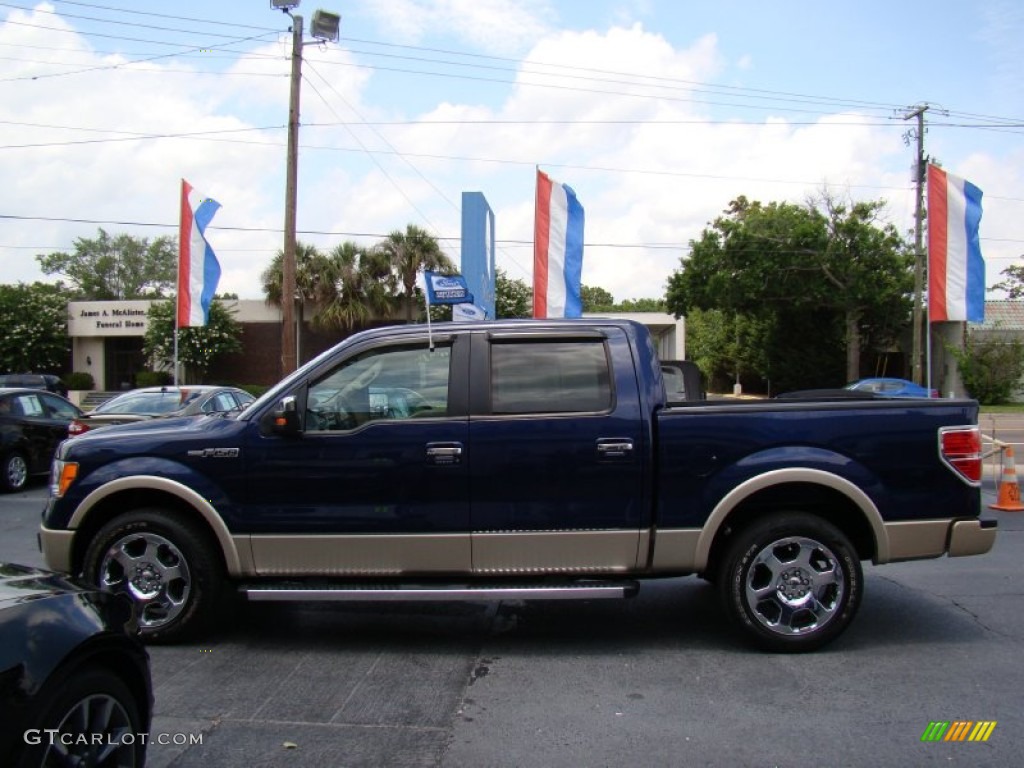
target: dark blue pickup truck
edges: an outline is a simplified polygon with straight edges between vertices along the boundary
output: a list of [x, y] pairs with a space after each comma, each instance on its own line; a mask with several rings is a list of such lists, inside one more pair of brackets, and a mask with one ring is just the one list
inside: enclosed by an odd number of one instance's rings
[[139, 603], [143, 633], [154, 641], [196, 636], [221, 614], [221, 602], [238, 590], [252, 600], [424, 600], [587, 599], [630, 596], [645, 579], [698, 574], [718, 585], [727, 613], [761, 647], [788, 652], [816, 648], [840, 635], [857, 611], [863, 589], [861, 563], [982, 554], [992, 547], [997, 527], [980, 518], [981, 441], [975, 402], [967, 400], [801, 399], [745, 402], [708, 400], [668, 407], [660, 362], [646, 328], [629, 321], [514, 321], [383, 328], [357, 334], [298, 370], [237, 416], [158, 421], [96, 430], [61, 444], [40, 536], [47, 565], [129, 595]]

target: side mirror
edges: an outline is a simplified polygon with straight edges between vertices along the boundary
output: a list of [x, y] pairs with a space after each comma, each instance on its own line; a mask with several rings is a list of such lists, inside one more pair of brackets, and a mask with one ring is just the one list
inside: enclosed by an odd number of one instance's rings
[[301, 434], [301, 428], [295, 395], [283, 397], [277, 407], [271, 414], [270, 425], [272, 433], [284, 436], [295, 436]]

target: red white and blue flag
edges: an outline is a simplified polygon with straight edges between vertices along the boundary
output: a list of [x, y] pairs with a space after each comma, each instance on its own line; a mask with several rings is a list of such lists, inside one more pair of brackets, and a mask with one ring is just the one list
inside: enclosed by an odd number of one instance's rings
[[928, 211], [928, 309], [930, 322], [956, 321], [984, 322], [985, 266], [980, 247], [979, 228], [982, 215], [982, 191], [970, 182], [946, 172], [938, 166], [929, 164], [927, 171]]
[[583, 254], [584, 210], [570, 186], [556, 182], [538, 169], [535, 213], [533, 317], [537, 318], [580, 317], [582, 313], [581, 282]]
[[207, 323], [209, 310], [221, 273], [220, 265], [205, 236], [206, 228], [221, 205], [214, 200], [199, 194], [183, 178], [181, 192], [179, 243], [177, 318], [177, 327], [201, 326]]

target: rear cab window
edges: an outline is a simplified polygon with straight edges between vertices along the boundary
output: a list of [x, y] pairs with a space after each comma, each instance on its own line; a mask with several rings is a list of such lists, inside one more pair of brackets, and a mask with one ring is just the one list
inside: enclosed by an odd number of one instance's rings
[[603, 340], [596, 338], [575, 340], [516, 339], [495, 341], [491, 344], [490, 393], [491, 413], [498, 415], [605, 412], [613, 407], [613, 397], [608, 352]]

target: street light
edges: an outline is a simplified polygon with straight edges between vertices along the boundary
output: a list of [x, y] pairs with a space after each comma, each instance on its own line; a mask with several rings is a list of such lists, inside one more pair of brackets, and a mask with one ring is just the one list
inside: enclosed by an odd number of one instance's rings
[[[303, 17], [291, 13], [292, 9], [297, 8], [301, 0], [270, 0], [271, 8], [279, 9], [292, 19], [292, 47], [287, 152], [284, 240], [281, 293], [282, 297], [281, 376], [287, 375], [297, 368], [296, 327], [294, 313], [296, 258], [297, 168], [301, 73], [303, 41]], [[338, 40], [341, 16], [318, 9], [313, 16], [310, 33], [318, 43]]]

